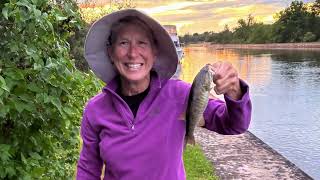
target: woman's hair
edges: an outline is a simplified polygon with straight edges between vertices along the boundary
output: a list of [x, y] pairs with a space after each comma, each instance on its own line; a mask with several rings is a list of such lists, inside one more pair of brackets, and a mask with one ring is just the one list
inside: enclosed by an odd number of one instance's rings
[[149, 26], [143, 21], [137, 17], [133, 16], [127, 16], [112, 24], [111, 28], [110, 35], [108, 38], [108, 42], [107, 46], [110, 47], [116, 42], [118, 35], [120, 29], [125, 26], [131, 24], [140, 27], [146, 31], [148, 38], [154, 47], [157, 47], [157, 40], [156, 40], [153, 32]]

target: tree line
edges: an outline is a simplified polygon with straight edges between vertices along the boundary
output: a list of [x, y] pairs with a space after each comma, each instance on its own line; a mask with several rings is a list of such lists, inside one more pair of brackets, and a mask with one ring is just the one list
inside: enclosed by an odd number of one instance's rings
[[185, 44], [201, 42], [222, 43], [222, 44], [231, 43], [282, 43], [305, 42], [309, 42], [320, 41], [320, 0], [316, 0], [313, 4], [305, 4], [301, 1], [293, 1], [290, 6], [275, 15], [276, 21], [272, 24], [265, 24], [257, 21], [250, 13], [246, 19], [239, 19], [236, 27], [232, 31], [227, 24], [222, 31], [217, 33], [212, 31], [201, 33], [187, 34], [181, 37], [180, 36], [180, 41]]

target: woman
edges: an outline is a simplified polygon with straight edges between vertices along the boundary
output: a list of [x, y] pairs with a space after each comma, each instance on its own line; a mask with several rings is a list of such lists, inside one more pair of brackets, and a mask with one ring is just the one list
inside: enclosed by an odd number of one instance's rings
[[[83, 145], [78, 163], [77, 174], [77, 179], [100, 179], [103, 164], [105, 164], [105, 170], [104, 175], [105, 179], [155, 180], [180, 180], [185, 179], [185, 174], [182, 157], [185, 132], [186, 127], [183, 115], [186, 110], [189, 91], [191, 86], [183, 81], [170, 79], [175, 72], [178, 61], [177, 53], [170, 37], [163, 27], [150, 17], [134, 9], [115, 12], [102, 18], [92, 26], [87, 36], [85, 48], [85, 56], [92, 70], [107, 84], [100, 93], [88, 101], [84, 111], [81, 127], [81, 136], [83, 140]], [[219, 62], [211, 65], [215, 73], [214, 81], [216, 85], [215, 91], [219, 94], [224, 94], [226, 102], [218, 100], [210, 100], [204, 114], [204, 127], [221, 134], [237, 134], [245, 132], [249, 125], [251, 113], [251, 104], [248, 93], [248, 86], [238, 77], [235, 69], [228, 63]]]

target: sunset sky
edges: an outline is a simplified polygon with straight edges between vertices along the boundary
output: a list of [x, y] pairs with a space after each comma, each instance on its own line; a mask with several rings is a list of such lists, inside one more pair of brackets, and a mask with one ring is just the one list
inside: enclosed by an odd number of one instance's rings
[[[138, 0], [134, 1], [136, 8], [145, 12], [161, 22], [161, 24], [169, 24], [176, 25], [178, 29], [178, 33], [181, 35], [188, 33], [192, 34], [196, 32], [201, 33], [207, 31], [213, 31], [218, 32], [224, 29], [224, 25], [228, 24], [230, 29], [234, 28], [240, 18], [246, 18], [249, 14], [253, 15], [258, 22], [269, 23], [269, 24], [274, 22], [273, 15], [278, 12], [289, 6], [292, 1], [290, 0]], [[304, 0], [305, 3], [314, 2], [314, 0]]]

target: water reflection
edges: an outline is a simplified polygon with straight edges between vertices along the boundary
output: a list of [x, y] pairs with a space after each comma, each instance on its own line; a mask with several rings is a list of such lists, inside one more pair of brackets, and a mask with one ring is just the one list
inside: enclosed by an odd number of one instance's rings
[[185, 48], [185, 57], [181, 69], [180, 78], [191, 83], [196, 74], [205, 64], [225, 60], [231, 63], [238, 71], [240, 77], [249, 83], [253, 105], [253, 115], [250, 130], [252, 132], [268, 144], [302, 169], [316, 179], [320, 179], [320, 173], [318, 169], [320, 166], [320, 92], [320, 52], [305, 51], [271, 50], [215, 50], [203, 47], [191, 48]]
[[262, 54], [259, 55], [259, 60], [256, 60], [253, 55], [247, 54], [240, 54], [239, 52], [232, 50], [214, 50], [207, 48], [200, 47], [192, 48], [188, 47], [185, 51], [185, 57], [183, 61], [180, 77], [183, 80], [191, 83], [195, 76], [204, 65], [208, 63], [214, 63], [220, 61], [227, 61], [231, 63], [237, 70], [241, 78], [250, 82], [250, 84], [259, 84], [263, 85], [268, 83], [270, 81], [271, 67], [270, 55], [266, 55]]

